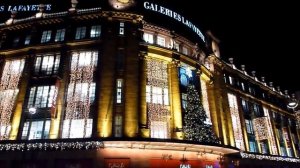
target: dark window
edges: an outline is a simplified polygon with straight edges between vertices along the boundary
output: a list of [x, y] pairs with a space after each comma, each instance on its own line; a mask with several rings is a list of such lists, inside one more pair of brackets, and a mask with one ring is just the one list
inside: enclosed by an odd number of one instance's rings
[[24, 45], [29, 45], [31, 40], [31, 35], [27, 35], [25, 38]]
[[20, 39], [21, 38], [18, 37], [14, 38], [13, 43], [13, 47], [17, 47], [19, 44]]
[[86, 37], [86, 27], [77, 27], [76, 32], [75, 39], [77, 40], [82, 39]]

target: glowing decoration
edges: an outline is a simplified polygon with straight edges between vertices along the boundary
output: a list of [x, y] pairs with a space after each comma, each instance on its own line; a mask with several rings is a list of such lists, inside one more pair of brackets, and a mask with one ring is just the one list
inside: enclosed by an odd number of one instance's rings
[[250, 154], [242, 152], [240, 153], [242, 158], [249, 159], [265, 160], [278, 161], [292, 162], [296, 163], [300, 163], [300, 159], [296, 158], [291, 158], [276, 156], [264, 155], [254, 154]]
[[133, 0], [109, 0], [109, 4], [114, 8], [120, 10], [126, 9], [135, 4], [135, 1]]
[[295, 112], [295, 117], [297, 121], [297, 126], [299, 130], [300, 126], [300, 110], [296, 111]]
[[185, 110], [184, 121], [184, 125], [183, 129], [184, 135], [184, 139], [192, 141], [203, 142], [214, 143], [218, 143], [219, 140], [217, 138], [213, 133], [211, 125], [206, 124], [205, 122], [207, 117], [206, 114], [205, 110], [204, 110], [197, 90], [196, 90], [194, 85], [189, 85], [187, 88], [187, 106]]
[[274, 135], [272, 126], [270, 117], [269, 112], [269, 110], [267, 108], [263, 107], [264, 113], [265, 117], [266, 115], [267, 121], [267, 128], [269, 137], [268, 140], [269, 138], [271, 149], [270, 147], [271, 151], [271, 154], [276, 155], [278, 155], [276, 141], [275, 142], [275, 137]]
[[232, 122], [232, 124], [234, 135], [236, 147], [242, 150], [245, 150], [244, 141], [242, 132], [242, 128], [241, 126], [239, 113], [238, 108], [236, 96], [232, 94], [228, 94], [228, 98], [230, 110]]
[[[91, 102], [93, 101], [94, 97], [95, 84], [93, 82], [94, 71], [96, 67], [98, 58], [98, 53], [93, 51], [84, 51], [80, 52], [76, 52], [72, 53], [71, 66], [70, 78], [70, 82], [68, 88], [67, 100], [67, 104], [63, 129], [63, 138], [80, 138], [87, 137], [91, 136], [91, 128], [89, 127], [90, 119], [90, 110]], [[82, 126], [81, 130], [77, 127], [78, 124]], [[89, 128], [87, 131], [87, 127]]]
[[146, 96], [147, 106], [148, 112], [149, 126], [152, 138], [161, 138], [165, 139], [170, 138], [170, 113], [168, 109], [169, 102], [168, 87], [168, 81], [167, 64], [162, 61], [155, 60], [149, 59], [151, 60], [147, 60], [147, 77]]
[[267, 126], [268, 126], [267, 117], [259, 117], [261, 118], [257, 118], [253, 119], [254, 130], [256, 138], [258, 141], [263, 140], [265, 140], [269, 138], [269, 134]]
[[16, 98], [19, 90], [18, 91], [18, 86], [21, 75], [22, 74], [25, 62], [24, 59], [20, 59], [22, 60], [16, 60], [6, 61], [5, 64], [2, 74], [0, 86], [0, 140], [7, 140], [10, 132], [12, 111], [14, 107]]
[[54, 151], [61, 150], [59, 151], [70, 150], [83, 150], [81, 149], [89, 150], [103, 148], [104, 146], [103, 142], [99, 141], [87, 141], [83, 142], [54, 142], [34, 143], [14, 143], [4, 144], [0, 144], [0, 151], [26, 151], [40, 150], [48, 151], [46, 150]]
[[207, 89], [206, 82], [204, 80], [200, 80], [201, 88], [202, 97], [202, 101], [203, 107], [206, 113], [206, 119], [205, 123], [208, 124], [212, 124], [211, 119], [210, 111], [209, 106], [208, 98]]

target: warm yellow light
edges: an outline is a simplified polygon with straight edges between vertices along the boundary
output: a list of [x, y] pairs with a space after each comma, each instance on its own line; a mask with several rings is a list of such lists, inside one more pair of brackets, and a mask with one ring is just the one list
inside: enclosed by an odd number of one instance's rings
[[129, 3], [129, 0], [117, 0], [118, 2], [125, 3]]

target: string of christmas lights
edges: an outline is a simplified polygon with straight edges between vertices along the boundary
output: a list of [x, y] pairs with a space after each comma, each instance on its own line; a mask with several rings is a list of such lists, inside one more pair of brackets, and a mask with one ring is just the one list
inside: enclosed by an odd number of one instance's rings
[[89, 51], [83, 52], [76, 52], [72, 53], [71, 67], [70, 78], [70, 82], [68, 87], [67, 104], [65, 118], [65, 120], [69, 120], [68, 130], [67, 137], [64, 137], [69, 139], [72, 125], [72, 120], [77, 119], [84, 119], [84, 127], [83, 132], [84, 130], [83, 136], [86, 136], [87, 121], [89, 117], [91, 101], [91, 86], [93, 82], [93, 77], [94, 71], [97, 65], [98, 53], [94, 51]]
[[273, 131], [273, 130], [270, 117], [269, 110], [267, 108], [263, 107], [264, 113], [267, 118], [267, 129], [269, 134], [269, 138], [268, 138], [270, 141], [271, 150], [271, 154], [276, 155], [278, 155], [276, 143], [275, 138]]
[[23, 151], [42, 150], [46, 151], [49, 150], [61, 150], [59, 151], [68, 150], [83, 150], [81, 149], [87, 150], [103, 148], [104, 146], [103, 142], [99, 141], [87, 141], [85, 142], [60, 142], [46, 143], [48, 142], [42, 143], [14, 143], [4, 144], [0, 144], [0, 151]]
[[257, 154], [250, 154], [242, 152], [240, 153], [242, 158], [251, 159], [265, 160], [278, 161], [292, 162], [296, 163], [300, 163], [300, 159], [295, 158], [291, 158], [276, 156], [261, 155]]
[[230, 111], [232, 122], [232, 124], [234, 135], [236, 147], [242, 150], [245, 150], [244, 142], [243, 137], [242, 130], [238, 108], [236, 96], [232, 94], [228, 94], [228, 99], [229, 103]]
[[9, 132], [10, 134], [12, 111], [14, 107], [15, 101], [15, 100], [18, 94], [18, 86], [20, 78], [22, 74], [25, 62], [23, 58], [19, 60], [9, 60], [5, 62], [5, 65], [3, 70], [3, 74], [1, 78], [0, 89], [0, 140], [7, 140], [9, 137]]
[[169, 119], [170, 113], [168, 109], [169, 101], [168, 103], [169, 98], [167, 92], [168, 94], [168, 79], [167, 64], [161, 61], [150, 59], [146, 62], [147, 68], [147, 86], [150, 90], [150, 94], [148, 94], [149, 98], [146, 98], [149, 100], [147, 104], [148, 118], [149, 122], [148, 122], [150, 130], [151, 136], [153, 138], [163, 138], [165, 139], [170, 138], [170, 123]]

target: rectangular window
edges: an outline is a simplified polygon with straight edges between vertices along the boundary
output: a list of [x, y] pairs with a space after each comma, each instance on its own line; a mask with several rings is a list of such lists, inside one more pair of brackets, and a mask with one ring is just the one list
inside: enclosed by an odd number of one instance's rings
[[144, 33], [143, 37], [145, 42], [152, 44], [154, 43], [154, 41], [153, 34], [145, 33]]
[[182, 47], [182, 53], [186, 55], [188, 55], [188, 49], [186, 47]]
[[260, 142], [261, 148], [261, 153], [264, 154], [268, 154], [268, 146], [267, 142], [263, 141]]
[[77, 27], [76, 32], [75, 39], [77, 40], [82, 39], [86, 37], [86, 27]]
[[181, 97], [182, 95], [182, 105], [183, 109], [186, 109], [187, 105], [187, 94], [183, 93], [182, 93]]
[[13, 47], [17, 47], [19, 44], [20, 39], [21, 38], [18, 37], [14, 38], [13, 43]]
[[230, 75], [229, 78], [229, 83], [232, 85], [234, 85], [234, 77], [233, 79]]
[[243, 82], [241, 82], [241, 86], [243, 91], [245, 91], [245, 86]]
[[164, 139], [168, 138], [168, 122], [160, 121], [152, 121], [151, 124], [150, 128], [151, 132], [151, 138], [157, 138]]
[[59, 42], [64, 41], [65, 37], [65, 31], [67, 30], [63, 29], [58, 29], [56, 33], [55, 40], [55, 42]]
[[179, 43], [174, 42], [174, 48], [178, 53], [180, 50], [180, 48]]
[[124, 22], [120, 22], [119, 33], [119, 35], [124, 35], [125, 27], [125, 26]]
[[115, 137], [122, 137], [122, 116], [120, 115], [116, 115], [115, 118]]
[[247, 114], [249, 113], [249, 108], [248, 101], [247, 101], [243, 99], [241, 99], [242, 107], [244, 113]]
[[245, 120], [246, 127], [247, 133], [252, 134], [254, 134], [252, 121], [250, 120]]
[[254, 112], [257, 117], [261, 117], [260, 109], [259, 105], [254, 103], [253, 106], [253, 110]]
[[121, 104], [122, 102], [122, 96], [123, 84], [123, 80], [121, 79], [117, 79], [117, 84], [116, 91], [117, 95], [116, 96], [116, 100], [117, 104]]
[[48, 31], [43, 31], [41, 41], [41, 43], [45, 43], [50, 41], [51, 39], [51, 35], [52, 31], [50, 30], [46, 30]]
[[50, 75], [57, 74], [58, 72], [60, 61], [60, 53], [46, 53], [48, 54], [38, 55], [37, 54], [34, 67], [35, 71], [35, 75], [42, 75], [42, 76], [46, 75]]
[[82, 138], [91, 137], [92, 133], [92, 126], [93, 120], [91, 119], [74, 119], [72, 120], [64, 120], [63, 123], [63, 127], [62, 138]]
[[68, 93], [68, 97], [72, 97], [73, 95], [77, 100], [76, 104], [77, 103], [79, 106], [83, 102], [87, 100], [88, 97], [91, 104], [92, 103], [93, 103], [95, 99], [95, 95], [96, 83], [91, 83], [90, 85], [87, 83], [79, 83], [73, 84], [75, 83], [71, 83], [69, 84]]
[[27, 35], [25, 38], [24, 45], [29, 45], [31, 40], [31, 35]]
[[161, 36], [157, 36], [157, 45], [159, 45], [163, 47], [167, 46], [165, 44], [165, 38]]
[[256, 148], [257, 150], [256, 146], [256, 142], [254, 141], [249, 141], [249, 146], [250, 152], [257, 152], [257, 151]]
[[101, 26], [99, 25], [95, 25], [91, 27], [90, 36], [92, 38], [100, 37], [101, 33]]
[[24, 140], [43, 139], [47, 139], [49, 138], [50, 126], [50, 120], [45, 120], [47, 121], [26, 121], [24, 124], [23, 128], [22, 135], [21, 139]]
[[156, 87], [152, 86], [152, 87], [147, 85], [146, 88], [146, 102], [150, 103], [166, 105], [169, 105], [169, 101], [168, 88], [163, 88], [165, 89], [158, 87]]
[[39, 108], [48, 108], [52, 107], [53, 103], [54, 96], [55, 90], [55, 86], [53, 85], [51, 86], [41, 86], [31, 87], [30, 92], [29, 98], [28, 101], [28, 108], [32, 107]]

